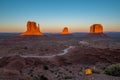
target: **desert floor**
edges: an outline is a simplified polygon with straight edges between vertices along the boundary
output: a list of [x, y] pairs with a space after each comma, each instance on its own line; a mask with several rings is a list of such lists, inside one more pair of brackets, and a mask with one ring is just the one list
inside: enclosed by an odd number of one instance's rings
[[[83, 37], [79, 36], [69, 35], [52, 35], [48, 36], [47, 35], [43, 36], [19, 36], [4, 38], [0, 38], [0, 80], [120, 80], [120, 77], [112, 76], [104, 74], [104, 70], [110, 65], [115, 64], [119, 64], [120, 62], [120, 40], [118, 39], [114, 39], [110, 37], [97, 36], [93, 36], [87, 35]], [[86, 75], [85, 72], [86, 69], [91, 69], [94, 73], [90, 75]]]

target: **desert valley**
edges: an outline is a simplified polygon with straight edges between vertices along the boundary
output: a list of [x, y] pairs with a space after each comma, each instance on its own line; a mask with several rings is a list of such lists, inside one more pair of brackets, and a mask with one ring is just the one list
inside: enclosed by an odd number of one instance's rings
[[[29, 22], [31, 21], [27, 22], [27, 31], [23, 33], [12, 34], [12, 36], [5, 36], [4, 33], [0, 36], [0, 80], [120, 80], [120, 38], [117, 37], [115, 38], [112, 36], [103, 32], [103, 26], [100, 24], [94, 24], [90, 26], [90, 32], [88, 33], [71, 33], [69, 32], [69, 28], [67, 27], [64, 28], [61, 33], [55, 34], [47, 33], [45, 34], [40, 31], [39, 23], [37, 27], [35, 22]], [[111, 66], [118, 66], [118, 72], [109, 72]], [[85, 73], [86, 69], [90, 69], [93, 73], [87, 74]]]

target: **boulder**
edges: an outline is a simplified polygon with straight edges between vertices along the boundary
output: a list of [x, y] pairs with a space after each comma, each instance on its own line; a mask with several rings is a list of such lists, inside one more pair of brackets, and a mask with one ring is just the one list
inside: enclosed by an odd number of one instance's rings
[[103, 26], [100, 24], [93, 24], [90, 28], [90, 33], [103, 33]]
[[34, 22], [28, 21], [27, 24], [27, 31], [19, 35], [22, 35], [20, 36], [33, 35], [44, 35], [40, 32], [39, 23], [37, 27], [36, 22]]
[[68, 30], [68, 27], [64, 27], [63, 32], [62, 30], [61, 34], [66, 35], [66, 34], [70, 34]]

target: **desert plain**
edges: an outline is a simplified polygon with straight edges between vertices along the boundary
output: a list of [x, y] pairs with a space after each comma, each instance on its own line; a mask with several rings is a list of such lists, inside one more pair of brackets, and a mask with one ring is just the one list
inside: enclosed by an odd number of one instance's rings
[[[14, 34], [12, 34], [8, 36], [1, 36], [0, 41], [0, 80], [120, 80], [120, 76], [113, 76], [105, 74], [104, 72], [107, 67], [111, 65], [118, 64], [120, 63], [120, 38], [114, 38], [109, 35], [103, 34], [105, 35], [97, 34], [90, 34], [76, 33], [67, 35], [55, 34], [48, 34], [48, 33], [42, 36], [19, 36], [19, 34], [14, 35], [16, 36], [10, 36]], [[92, 70], [92, 74], [90, 75], [86, 75], [85, 72], [86, 69], [90, 69]]]

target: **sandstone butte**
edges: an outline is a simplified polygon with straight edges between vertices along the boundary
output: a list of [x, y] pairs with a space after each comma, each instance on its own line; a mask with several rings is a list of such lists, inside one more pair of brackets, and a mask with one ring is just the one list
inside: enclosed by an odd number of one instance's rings
[[21, 36], [34, 35], [44, 35], [40, 32], [39, 23], [37, 27], [36, 22], [34, 22], [28, 21], [27, 24], [27, 31], [19, 35], [21, 35]]
[[64, 27], [64, 28], [61, 33], [63, 35], [70, 34], [68, 30], [68, 27]]
[[90, 26], [90, 33], [103, 33], [103, 26], [100, 24], [94, 24]]

